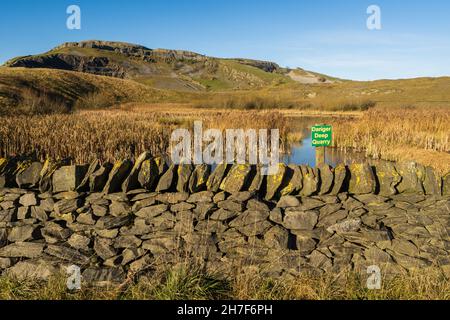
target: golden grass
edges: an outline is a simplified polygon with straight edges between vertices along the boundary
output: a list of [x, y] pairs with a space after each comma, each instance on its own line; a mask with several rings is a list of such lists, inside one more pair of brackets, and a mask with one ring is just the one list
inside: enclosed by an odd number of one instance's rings
[[425, 165], [434, 167], [441, 173], [450, 172], [450, 108], [418, 108], [406, 107], [404, 108], [376, 108], [365, 113], [362, 117], [351, 120], [339, 120], [335, 123], [334, 132], [334, 144], [339, 147], [345, 147], [365, 151], [367, 155], [376, 158], [399, 161], [414, 160]]
[[276, 128], [280, 129], [282, 137], [286, 135], [287, 129], [285, 118], [277, 112], [262, 112], [257, 114], [246, 111], [218, 111], [202, 114], [177, 112], [175, 108], [170, 112], [158, 111], [151, 107], [142, 107], [134, 106], [129, 108], [121, 108], [102, 110], [79, 111], [73, 114], [64, 114], [29, 116], [9, 116], [1, 117], [0, 136], [0, 156], [32, 155], [41, 160], [48, 158], [57, 159], [70, 159], [77, 163], [87, 163], [97, 158], [103, 161], [113, 161], [126, 158], [133, 158], [145, 151], [149, 151], [154, 155], [164, 154], [169, 151], [171, 132], [177, 128], [193, 129], [193, 121], [202, 119], [204, 128], [215, 128], [224, 130], [230, 128], [258, 129], [263, 128], [271, 129]]
[[337, 276], [329, 274], [323, 275], [302, 274], [294, 278], [273, 278], [265, 276], [257, 272], [245, 272], [241, 270], [236, 277], [229, 279], [221, 279], [188, 265], [162, 269], [155, 272], [137, 282], [131, 282], [125, 285], [106, 288], [90, 287], [83, 286], [81, 291], [67, 291], [65, 276], [54, 276], [45, 282], [29, 281], [20, 281], [4, 276], [0, 278], [0, 300], [212, 300], [216, 299], [237, 300], [450, 300], [450, 282], [438, 268], [431, 268], [404, 273], [391, 278], [382, 280], [382, 286], [380, 290], [369, 290], [366, 286], [366, 275], [361, 275], [354, 273], [348, 273]]

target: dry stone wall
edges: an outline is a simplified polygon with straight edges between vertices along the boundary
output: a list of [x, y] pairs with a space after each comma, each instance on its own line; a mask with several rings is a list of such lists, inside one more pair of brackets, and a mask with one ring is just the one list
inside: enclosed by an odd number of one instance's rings
[[154, 158], [146, 153], [134, 161], [121, 161], [114, 164], [102, 164], [96, 161], [88, 165], [66, 166], [48, 161], [44, 163], [0, 159], [0, 272], [21, 278], [28, 277], [45, 278], [74, 263], [82, 269], [84, 280], [90, 282], [122, 282], [126, 279], [163, 266], [173, 265], [188, 260], [201, 265], [209, 272], [227, 277], [244, 268], [255, 266], [269, 276], [295, 276], [302, 272], [338, 272], [349, 270], [365, 273], [369, 265], [378, 265], [385, 274], [395, 274], [416, 268], [438, 267], [450, 276], [450, 200], [448, 175], [440, 178], [430, 169], [414, 163], [386, 164], [373, 168], [364, 163], [347, 166], [311, 168], [305, 166], [281, 165], [277, 175], [262, 177], [257, 166], [237, 165], [219, 165], [213, 170], [208, 166], [168, 166], [163, 158]]

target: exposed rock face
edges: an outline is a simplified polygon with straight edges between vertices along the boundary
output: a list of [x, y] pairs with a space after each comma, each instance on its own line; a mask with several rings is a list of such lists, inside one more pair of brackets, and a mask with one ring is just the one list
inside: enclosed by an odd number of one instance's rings
[[[249, 166], [218, 167], [211, 175], [207, 166], [191, 167], [181, 182], [181, 191], [177, 191], [180, 173], [177, 166], [154, 171], [156, 175], [151, 184], [157, 191], [146, 190], [139, 180], [140, 171], [146, 170], [144, 163], [151, 159], [146, 156], [140, 159], [141, 166], [120, 163], [106, 173], [99, 164], [91, 164], [85, 176], [77, 178], [75, 167], [62, 167], [59, 174], [66, 172], [68, 177], [56, 177], [53, 190], [62, 191], [39, 193], [39, 179], [32, 189], [0, 188], [0, 272], [22, 278], [32, 277], [45, 279], [65, 266], [75, 264], [80, 266], [88, 281], [99, 283], [121, 282], [124, 278], [147, 268], [175, 263], [177, 254], [204, 261], [210, 266], [222, 270], [224, 276], [230, 275], [240, 264], [249, 264], [275, 275], [295, 275], [300, 270], [312, 270], [316, 272], [338, 272], [350, 269], [363, 273], [369, 265], [377, 264], [386, 274], [436, 265], [448, 270], [450, 264], [448, 242], [450, 208], [449, 179], [447, 174], [442, 180], [429, 168], [424, 168], [423, 176], [401, 168], [396, 176], [392, 172], [393, 167], [343, 166], [333, 169], [286, 166], [271, 180], [263, 179], [260, 188], [250, 190], [256, 169]], [[97, 192], [87, 192], [87, 181], [94, 181]], [[401, 189], [408, 192], [398, 193], [399, 180], [408, 175]], [[72, 191], [79, 182], [86, 191]], [[123, 192], [123, 185], [132, 190]]]

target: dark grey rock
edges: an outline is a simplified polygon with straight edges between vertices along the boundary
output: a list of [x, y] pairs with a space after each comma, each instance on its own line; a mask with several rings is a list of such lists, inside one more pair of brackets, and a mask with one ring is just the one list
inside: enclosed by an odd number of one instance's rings
[[211, 173], [211, 166], [209, 165], [204, 164], [196, 166], [190, 178], [189, 183], [189, 191], [192, 193], [200, 192], [201, 191], [206, 190], [207, 186], [206, 187], [207, 183], [209, 177]]
[[330, 193], [334, 182], [334, 174], [329, 165], [325, 164], [324, 164], [317, 169], [319, 169], [320, 179], [320, 187], [319, 194], [322, 195]]
[[84, 165], [83, 166], [77, 165], [72, 166], [64, 166], [56, 170], [53, 174], [52, 178], [53, 192], [58, 193], [58, 192], [73, 191], [77, 189], [77, 188], [83, 180], [86, 174], [88, 167]]
[[54, 222], [46, 222], [44, 228], [41, 229], [41, 235], [43, 236], [47, 243], [51, 244], [55, 244], [59, 242], [63, 242], [71, 236], [72, 232], [70, 229], [62, 227], [62, 226]]
[[109, 163], [105, 163], [92, 174], [89, 177], [89, 190], [92, 192], [99, 192], [103, 191], [106, 184], [109, 178], [110, 173], [113, 168], [113, 165]]
[[32, 162], [28, 163], [25, 163], [20, 167], [19, 171], [16, 175], [16, 182], [19, 187], [25, 189], [31, 188], [38, 187], [41, 176], [40, 176], [43, 166], [40, 162]]
[[177, 169], [176, 165], [172, 164], [169, 168], [161, 177], [156, 188], [157, 193], [158, 192], [166, 192], [176, 187], [176, 173]]
[[207, 183], [207, 189], [210, 191], [215, 192], [219, 191], [221, 184], [223, 180], [226, 176], [228, 172], [231, 167], [231, 165], [225, 164], [219, 164], [209, 177]]
[[128, 176], [132, 168], [132, 162], [128, 159], [121, 161], [117, 161], [114, 165], [110, 173], [107, 181], [103, 190], [104, 194], [109, 194], [121, 191], [122, 184]]

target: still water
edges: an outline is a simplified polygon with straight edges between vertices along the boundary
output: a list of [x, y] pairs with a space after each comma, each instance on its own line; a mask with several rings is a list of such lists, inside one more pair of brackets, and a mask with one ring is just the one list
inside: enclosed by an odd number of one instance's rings
[[[288, 120], [292, 122], [292, 126], [295, 130], [303, 132], [303, 138], [300, 142], [289, 145], [289, 152], [283, 155], [282, 162], [286, 164], [308, 165], [312, 167], [316, 166], [316, 148], [312, 146], [311, 127], [316, 124], [328, 124], [333, 125], [334, 118], [301, 117]], [[368, 162], [371, 164], [382, 162], [384, 160], [376, 160], [366, 157], [365, 153], [354, 151], [328, 147], [325, 154], [325, 162], [333, 167], [341, 163], [348, 165], [352, 163], [359, 163]]]

